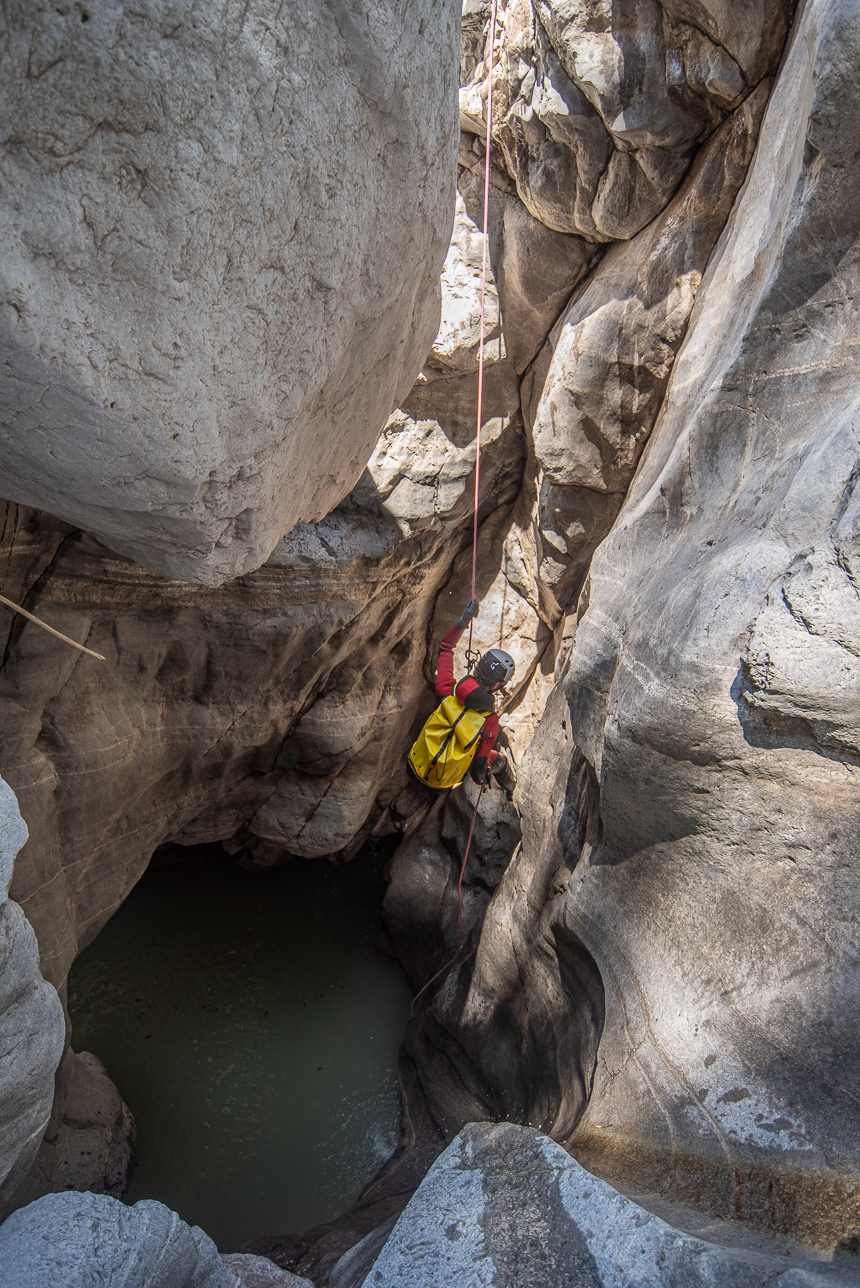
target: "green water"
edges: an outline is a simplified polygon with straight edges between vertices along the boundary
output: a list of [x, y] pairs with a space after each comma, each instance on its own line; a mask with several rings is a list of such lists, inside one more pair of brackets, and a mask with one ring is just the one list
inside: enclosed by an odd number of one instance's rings
[[209, 1233], [222, 1251], [234, 1251], [255, 1235], [296, 1233], [334, 1217], [351, 1204], [394, 1147], [399, 1114], [395, 1070], [411, 999], [399, 967], [372, 950], [380, 919], [381, 880], [371, 860], [362, 856], [342, 867], [300, 859], [268, 872], [248, 873], [225, 861], [200, 867], [150, 869], [98, 937], [77, 959], [68, 982], [74, 1049], [91, 1051], [103, 1061], [135, 1116], [138, 1128], [138, 1161], [125, 1199], [157, 1198]]

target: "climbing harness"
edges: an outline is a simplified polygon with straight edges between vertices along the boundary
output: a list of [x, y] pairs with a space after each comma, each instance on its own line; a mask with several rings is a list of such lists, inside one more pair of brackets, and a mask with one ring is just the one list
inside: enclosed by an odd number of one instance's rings
[[413, 998], [410, 1013], [410, 1018], [415, 1019], [415, 1005], [423, 994], [456, 960], [462, 948], [464, 932], [462, 902], [462, 885], [466, 863], [468, 858], [479, 805], [487, 784], [482, 784], [476, 800], [472, 815], [466, 848], [459, 875], [457, 888], [459, 921], [459, 933], [457, 949], [453, 955], [425, 984]]
[[[490, 19], [487, 106], [487, 121], [484, 183], [482, 268], [481, 279], [481, 306], [478, 369], [476, 447], [471, 588], [471, 598], [476, 600], [476, 582], [482, 412], [485, 334], [489, 199], [491, 148], [494, 57], [497, 8], [497, 0], [492, 0]], [[462, 948], [463, 940], [462, 885], [466, 865], [470, 851], [478, 808], [486, 787], [485, 782], [481, 787], [475, 803], [457, 886], [459, 918], [459, 936], [457, 949], [451, 959], [432, 976], [413, 999], [411, 1013], [413, 1019], [415, 1005], [424, 992], [455, 962]], [[476, 666], [482, 655], [472, 649], [473, 622], [470, 620], [468, 646], [465, 654], [471, 672]]]

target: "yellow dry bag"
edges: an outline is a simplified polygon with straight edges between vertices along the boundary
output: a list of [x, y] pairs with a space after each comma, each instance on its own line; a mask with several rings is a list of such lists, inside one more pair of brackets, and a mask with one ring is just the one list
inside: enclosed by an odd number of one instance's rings
[[475, 757], [486, 722], [486, 715], [466, 708], [453, 694], [444, 699], [428, 719], [407, 758], [415, 774], [430, 787], [444, 789], [455, 786], [461, 782]]

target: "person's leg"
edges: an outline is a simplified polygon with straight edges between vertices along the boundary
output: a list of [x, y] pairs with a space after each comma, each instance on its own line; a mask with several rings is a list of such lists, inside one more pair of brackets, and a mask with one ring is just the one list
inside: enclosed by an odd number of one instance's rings
[[517, 783], [516, 769], [512, 755], [502, 752], [494, 753], [494, 758], [489, 766], [489, 771], [497, 783], [506, 793], [509, 799], [511, 799]]

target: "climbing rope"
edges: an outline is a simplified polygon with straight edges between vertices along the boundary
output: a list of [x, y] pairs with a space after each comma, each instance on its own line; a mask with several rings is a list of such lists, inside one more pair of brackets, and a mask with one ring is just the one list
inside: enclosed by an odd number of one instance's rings
[[[487, 104], [487, 119], [484, 182], [482, 269], [481, 280], [481, 302], [478, 371], [476, 449], [471, 587], [471, 599], [476, 599], [476, 580], [480, 470], [485, 333], [485, 312], [488, 248], [489, 195], [490, 179], [493, 83], [496, 18], [497, 14], [497, 0], [492, 0], [490, 20]], [[469, 639], [466, 655], [470, 670], [478, 659], [472, 648], [472, 633], [473, 625], [470, 620]]]
[[[481, 441], [487, 277], [489, 200], [494, 58], [497, 0], [492, 0], [490, 20], [487, 105], [487, 121], [484, 184], [480, 330], [478, 364], [476, 448], [471, 586], [471, 599], [476, 599], [476, 582]], [[482, 784], [475, 803], [457, 886], [459, 922], [459, 935], [457, 948], [454, 954], [427, 982], [413, 998], [410, 1015], [414, 1020], [416, 1003], [426, 990], [454, 964], [462, 949], [463, 937], [462, 883], [471, 846], [478, 808], [487, 784]], [[472, 650], [472, 620], [469, 626], [469, 640], [466, 654], [470, 671], [480, 655]]]
[[457, 949], [453, 955], [425, 984], [412, 1000], [410, 1018], [415, 1019], [415, 1006], [419, 999], [432, 983], [444, 973], [453, 965], [460, 953], [462, 947], [464, 931], [462, 903], [462, 885], [465, 869], [469, 854], [479, 805], [487, 784], [482, 784], [476, 800], [471, 820], [467, 843], [460, 871], [457, 888], [459, 921], [459, 933]]

